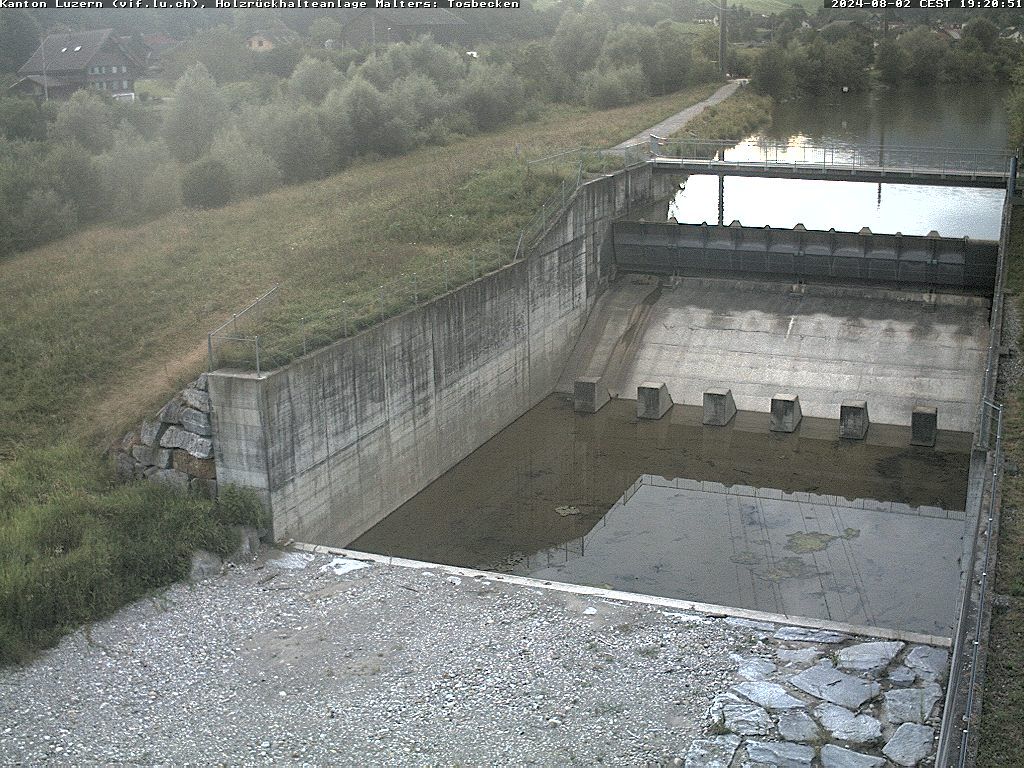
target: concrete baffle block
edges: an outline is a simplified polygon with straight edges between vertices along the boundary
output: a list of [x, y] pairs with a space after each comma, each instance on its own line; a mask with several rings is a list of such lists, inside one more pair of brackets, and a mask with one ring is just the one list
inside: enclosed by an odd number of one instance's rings
[[575, 380], [574, 387], [574, 411], [581, 413], [594, 413], [601, 409], [610, 399], [608, 391], [600, 377], [583, 377]]
[[730, 389], [716, 388], [706, 390], [703, 394], [703, 425], [725, 426], [732, 420], [736, 413], [737, 409]]
[[855, 440], [864, 440], [870, 423], [866, 401], [849, 400], [842, 402], [840, 410], [840, 417], [839, 434], [840, 438]]
[[771, 431], [791, 433], [796, 430], [802, 418], [802, 414], [798, 396], [793, 394], [779, 393], [774, 396], [771, 401], [770, 426]]
[[672, 407], [673, 403], [665, 383], [659, 382], [644, 382], [639, 385], [637, 391], [637, 417], [643, 419], [660, 419]]
[[919, 446], [934, 447], [936, 443], [937, 429], [937, 407], [915, 405], [912, 412], [911, 433], [911, 445]]

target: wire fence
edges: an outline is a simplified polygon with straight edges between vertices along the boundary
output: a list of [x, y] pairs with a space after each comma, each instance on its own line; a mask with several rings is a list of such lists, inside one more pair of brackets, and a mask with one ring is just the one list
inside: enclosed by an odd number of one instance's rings
[[350, 296], [335, 306], [298, 317], [288, 308], [282, 285], [276, 285], [208, 334], [208, 371], [224, 368], [253, 371], [259, 376], [338, 339], [351, 336], [376, 323], [433, 300], [465, 284], [524, 259], [572, 201], [581, 187], [594, 177], [635, 167], [649, 160], [649, 145], [639, 144], [615, 151], [583, 147], [523, 161], [530, 172], [545, 172], [563, 177], [556, 191], [549, 196], [515, 236], [491, 239], [464, 258], [438, 258], [431, 266], [381, 279], [369, 274], [357, 279]]

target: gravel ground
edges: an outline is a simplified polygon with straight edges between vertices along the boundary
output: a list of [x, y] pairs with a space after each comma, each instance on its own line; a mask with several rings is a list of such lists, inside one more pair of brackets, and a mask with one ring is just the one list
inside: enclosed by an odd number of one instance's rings
[[179, 584], [74, 634], [26, 667], [0, 670], [0, 761], [7, 763], [265, 763], [446, 765], [510, 763], [518, 765], [671, 764], [706, 732], [708, 707], [715, 695], [739, 680], [731, 654], [757, 644], [751, 630], [731, 623], [639, 605], [538, 590], [429, 570], [373, 564], [345, 573], [346, 560], [272, 550], [255, 563], [195, 585]]

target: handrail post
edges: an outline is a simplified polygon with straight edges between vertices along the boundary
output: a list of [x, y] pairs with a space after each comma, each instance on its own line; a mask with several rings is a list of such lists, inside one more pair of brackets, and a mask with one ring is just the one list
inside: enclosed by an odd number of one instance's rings
[[213, 372], [213, 345], [212, 340], [213, 334], [211, 331], [208, 335], [208, 372]]

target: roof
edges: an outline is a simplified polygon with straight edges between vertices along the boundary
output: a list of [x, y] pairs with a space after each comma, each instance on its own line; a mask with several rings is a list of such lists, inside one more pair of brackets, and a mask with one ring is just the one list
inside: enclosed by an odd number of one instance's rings
[[399, 9], [376, 8], [372, 9], [349, 9], [338, 13], [342, 25], [347, 24], [364, 13], [371, 12], [384, 19], [394, 27], [439, 26], [465, 26], [466, 22], [458, 16], [446, 9], [441, 8], [433, 9]]
[[154, 53], [173, 46], [179, 45], [179, 41], [163, 33], [155, 33], [151, 34], [144, 34], [142, 37], [143, 41]]
[[9, 90], [16, 88], [22, 84], [28, 82], [34, 83], [42, 87], [51, 88], [71, 87], [71, 84], [61, 78], [57, 78], [50, 75], [29, 75], [20, 79], [9, 87]]
[[[88, 67], [89, 63], [111, 38], [119, 48], [124, 49], [113, 35], [113, 29], [102, 29], [69, 34], [48, 35], [24, 65], [18, 69], [18, 73], [24, 75], [47, 72], [61, 72], [82, 70]], [[125, 50], [126, 55], [132, 55]]]

